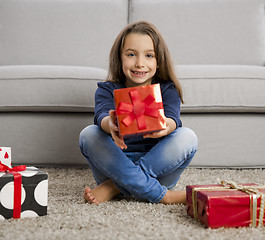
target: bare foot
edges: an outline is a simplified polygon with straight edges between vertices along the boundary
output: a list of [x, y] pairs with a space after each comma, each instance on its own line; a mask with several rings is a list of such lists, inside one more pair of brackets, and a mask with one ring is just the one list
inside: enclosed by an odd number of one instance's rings
[[164, 197], [160, 202], [160, 203], [167, 204], [175, 204], [179, 203], [186, 204], [186, 192], [185, 190], [179, 191], [175, 191], [167, 190], [167, 192]]
[[92, 189], [88, 187], [87, 186], [84, 190], [83, 196], [86, 201], [97, 205], [100, 203], [107, 201], [109, 201], [115, 197], [116, 195], [120, 194], [120, 191], [119, 190], [111, 180], [106, 180], [108, 181], [104, 182], [96, 187]]

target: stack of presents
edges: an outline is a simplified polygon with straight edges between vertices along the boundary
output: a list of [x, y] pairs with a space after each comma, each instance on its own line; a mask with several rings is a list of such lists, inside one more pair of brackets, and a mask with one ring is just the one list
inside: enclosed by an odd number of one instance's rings
[[[223, 181], [218, 185], [195, 185], [186, 187], [187, 199], [187, 213], [192, 217], [199, 221], [206, 226], [211, 228], [226, 227], [248, 227], [246, 226], [259, 227], [265, 225], [264, 213], [265, 197], [265, 186], [259, 186], [255, 184], [238, 184], [234, 182], [229, 182]], [[33, 167], [19, 166], [11, 167], [11, 149], [1, 147], [0, 152], [0, 218], [19, 218], [27, 217], [42, 216], [47, 214], [48, 188], [48, 174]], [[160, 87], [159, 83], [153, 85], [115, 90], [114, 94], [117, 120], [120, 133], [123, 137], [127, 137], [162, 130], [166, 127]]]
[[12, 167], [11, 160], [11, 147], [0, 147], [0, 219], [19, 218], [42, 216], [47, 214], [48, 192], [48, 174], [34, 167], [27, 167], [24, 165]]

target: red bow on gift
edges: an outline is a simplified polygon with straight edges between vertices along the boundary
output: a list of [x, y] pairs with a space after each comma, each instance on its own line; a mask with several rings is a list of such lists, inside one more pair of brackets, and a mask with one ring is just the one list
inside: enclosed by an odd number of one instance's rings
[[[149, 116], [153, 117], [158, 118], [159, 114], [159, 109], [163, 109], [163, 103], [161, 102], [155, 102], [154, 103], [155, 99], [153, 96], [149, 95], [142, 101], [141, 102], [139, 94], [137, 90], [133, 90], [129, 92], [132, 103], [133, 104], [130, 104], [122, 102], [120, 103], [117, 109], [117, 113], [118, 115], [129, 114], [122, 121], [123, 124], [127, 127], [136, 119], [139, 131], [140, 130], [146, 129], [145, 117], [143, 116]], [[149, 106], [152, 104], [152, 107]]]
[[7, 166], [1, 163], [1, 160], [0, 163], [0, 172], [8, 172], [14, 175], [14, 199], [13, 214], [13, 218], [20, 218], [21, 210], [21, 192], [22, 178], [20, 173], [17, 172], [26, 170], [26, 166], [24, 165], [22, 165], [10, 168]]

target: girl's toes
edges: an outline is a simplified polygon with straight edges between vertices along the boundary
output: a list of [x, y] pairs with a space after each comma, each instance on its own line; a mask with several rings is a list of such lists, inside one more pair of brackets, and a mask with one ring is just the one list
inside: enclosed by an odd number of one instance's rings
[[83, 198], [84, 198], [86, 202], [90, 201], [91, 189], [88, 187], [84, 189]]
[[91, 191], [92, 191], [90, 187], [86, 187], [84, 190], [84, 193], [91, 193]]
[[99, 203], [98, 201], [92, 193], [92, 192], [91, 188], [87, 187], [84, 189], [84, 191], [83, 196], [86, 202], [88, 202], [98, 205]]
[[98, 205], [99, 203], [95, 197], [92, 201], [91, 199], [91, 203]]
[[99, 203], [95, 197], [94, 195], [89, 193], [88, 196], [89, 194], [88, 199], [89, 197], [89, 202], [94, 204], [98, 205]]

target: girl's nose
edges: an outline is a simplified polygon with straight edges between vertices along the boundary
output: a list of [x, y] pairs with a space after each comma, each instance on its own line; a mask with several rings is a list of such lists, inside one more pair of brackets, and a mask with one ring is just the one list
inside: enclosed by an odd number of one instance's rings
[[140, 56], [138, 56], [136, 60], [135, 66], [138, 68], [140, 68], [144, 67], [144, 62], [142, 57]]

